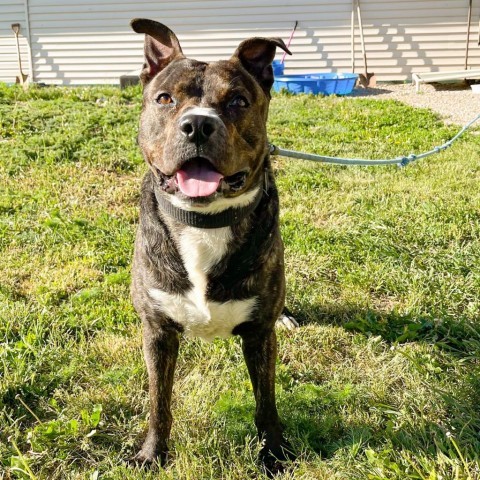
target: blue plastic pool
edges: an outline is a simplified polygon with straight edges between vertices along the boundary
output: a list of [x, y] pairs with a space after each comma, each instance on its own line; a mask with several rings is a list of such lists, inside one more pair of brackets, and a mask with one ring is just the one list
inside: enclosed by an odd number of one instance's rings
[[340, 95], [346, 95], [351, 93], [355, 85], [358, 75], [353, 73], [312, 73], [314, 74], [279, 75], [275, 76], [273, 89], [278, 92], [285, 89], [293, 93], [304, 93], [329, 95], [333, 94]]

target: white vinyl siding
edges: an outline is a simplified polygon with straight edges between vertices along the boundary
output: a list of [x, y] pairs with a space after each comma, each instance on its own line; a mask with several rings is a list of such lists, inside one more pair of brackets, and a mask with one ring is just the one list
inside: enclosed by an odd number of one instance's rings
[[[294, 55], [285, 61], [286, 73], [318, 72], [322, 71], [347, 72], [351, 70], [350, 24], [352, 0], [234, 0], [196, 0], [158, 1], [104, 0], [28, 0], [35, 81], [51, 84], [84, 84], [117, 83], [120, 76], [141, 66], [143, 37], [130, 31], [129, 22], [133, 17], [151, 18], [166, 24], [176, 32], [187, 56], [207, 61], [229, 57], [242, 40], [251, 36], [279, 36], [287, 41], [296, 20], [299, 24], [290, 48]], [[468, 6], [468, 0], [361, 0], [361, 4], [369, 71], [375, 72], [378, 81], [407, 80], [414, 72], [462, 69], [464, 64]], [[477, 43], [480, 8], [480, 0], [473, 0], [469, 61], [469, 67], [480, 67], [480, 48]], [[4, 46], [8, 36], [4, 28], [14, 21], [4, 22], [4, 10], [18, 3], [3, 4], [0, 0], [1, 35], [0, 40], [0, 66], [4, 61]], [[357, 27], [355, 60], [357, 72], [363, 72], [363, 60]], [[12, 32], [8, 41], [14, 43]]]
[[11, 24], [18, 23], [21, 25], [19, 35], [19, 40], [23, 74], [29, 74], [29, 54], [27, 38], [27, 31], [25, 9], [25, 5], [23, 0], [11, 0], [7, 2], [0, 0], [0, 82], [14, 83], [16, 78], [19, 74], [17, 51], [16, 43], [14, 33], [11, 28]]

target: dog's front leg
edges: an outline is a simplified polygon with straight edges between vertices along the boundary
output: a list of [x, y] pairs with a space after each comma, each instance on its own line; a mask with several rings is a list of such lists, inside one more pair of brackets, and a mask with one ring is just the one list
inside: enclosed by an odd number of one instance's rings
[[243, 342], [242, 346], [245, 359], [252, 383], [256, 403], [255, 422], [259, 436], [263, 444], [260, 456], [268, 470], [276, 469], [276, 460], [283, 461], [292, 458], [291, 451], [282, 434], [283, 428], [279, 419], [275, 401], [275, 365], [277, 353], [277, 341], [274, 329], [242, 336]]
[[155, 320], [146, 319], [143, 323], [143, 348], [148, 372], [149, 382], [150, 413], [148, 434], [141, 449], [134, 458], [136, 464], [149, 465], [158, 459], [162, 465], [166, 462], [168, 449], [167, 445], [172, 423], [172, 417], [170, 408], [174, 373], [179, 346], [179, 340], [177, 331], [171, 328], [161, 328]]

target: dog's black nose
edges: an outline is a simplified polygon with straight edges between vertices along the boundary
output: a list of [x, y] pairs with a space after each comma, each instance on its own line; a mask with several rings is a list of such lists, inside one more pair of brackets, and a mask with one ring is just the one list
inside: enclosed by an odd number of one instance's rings
[[181, 118], [180, 127], [182, 133], [186, 136], [189, 141], [199, 144], [205, 143], [211, 136], [215, 132], [217, 127], [215, 118], [211, 116], [191, 113], [192, 114], [186, 114]]

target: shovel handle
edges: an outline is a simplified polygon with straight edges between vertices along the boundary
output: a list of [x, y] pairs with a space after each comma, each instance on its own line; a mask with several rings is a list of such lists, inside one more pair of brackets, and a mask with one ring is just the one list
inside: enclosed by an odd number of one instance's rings
[[359, 28], [361, 43], [362, 53], [364, 61], [365, 76], [367, 76], [367, 70], [368, 72], [367, 64], [367, 60], [366, 53], [364, 36], [363, 29], [363, 24], [361, 14], [360, 4], [360, 0], [356, 0], [357, 10], [357, 15], [359, 24]]
[[16, 41], [17, 53], [18, 64], [19, 70], [19, 74], [18, 81], [23, 85], [25, 80], [27, 76], [23, 74], [21, 57], [19, 41], [20, 24], [19, 23], [15, 23], [10, 25], [14, 33]]
[[20, 67], [20, 71], [21, 69], [21, 58], [20, 54], [19, 37], [20, 25], [19, 23], [15, 23], [11, 25], [11, 27], [14, 33], [16, 41], [17, 51], [18, 60]]
[[352, 1], [351, 23], [351, 68], [352, 74], [355, 70], [355, 0]]

